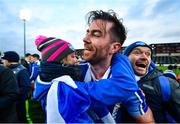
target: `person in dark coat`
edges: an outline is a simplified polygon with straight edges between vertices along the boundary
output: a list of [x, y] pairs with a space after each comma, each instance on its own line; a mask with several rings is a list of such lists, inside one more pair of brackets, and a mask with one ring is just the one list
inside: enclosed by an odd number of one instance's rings
[[[148, 104], [152, 111], [156, 123], [162, 123], [173, 122], [175, 121], [179, 123], [180, 121], [180, 86], [177, 81], [163, 75], [163, 72], [160, 72], [156, 67], [152, 60], [151, 61], [152, 55], [152, 48], [148, 45], [145, 43], [141, 41], [137, 41], [126, 48], [124, 52], [125, 55], [128, 56], [132, 66], [139, 86], [143, 91], [145, 95], [147, 104]], [[131, 118], [126, 115], [129, 115], [121, 111], [122, 116], [121, 121], [122, 122], [130, 122]], [[122, 109], [122, 107], [119, 108]]]
[[16, 109], [16, 102], [18, 98], [19, 90], [17, 82], [15, 77], [12, 71], [9, 69], [1, 65], [0, 66], [0, 123], [7, 123], [18, 122], [17, 114]]
[[18, 98], [17, 107], [16, 105], [17, 109], [19, 122], [24, 123], [28, 122], [27, 121], [26, 116], [26, 106], [25, 102], [28, 97], [28, 94], [30, 90], [31, 86], [29, 76], [29, 74], [26, 68], [21, 64], [19, 62], [20, 57], [19, 56], [15, 51], [6, 51], [8, 52], [4, 52], [4, 56], [2, 56], [2, 61], [4, 65], [5, 66], [11, 69], [14, 73], [16, 77], [16, 81], [17, 80], [20, 91], [20, 93]]

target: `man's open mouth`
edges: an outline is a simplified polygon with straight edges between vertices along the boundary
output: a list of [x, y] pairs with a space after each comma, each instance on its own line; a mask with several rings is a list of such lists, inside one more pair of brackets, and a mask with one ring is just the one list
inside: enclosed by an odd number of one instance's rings
[[136, 66], [138, 67], [145, 68], [147, 67], [147, 64], [145, 63], [136, 62]]

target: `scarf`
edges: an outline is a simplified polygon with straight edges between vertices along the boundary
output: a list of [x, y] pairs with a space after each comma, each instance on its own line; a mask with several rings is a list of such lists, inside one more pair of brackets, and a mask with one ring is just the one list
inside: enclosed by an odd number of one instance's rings
[[69, 75], [73, 80], [82, 81], [82, 74], [80, 68], [80, 66], [78, 65], [66, 65], [61, 63], [57, 63], [51, 62], [42, 61], [39, 68], [38, 72], [41, 80], [45, 82], [49, 82], [58, 77], [65, 75]]

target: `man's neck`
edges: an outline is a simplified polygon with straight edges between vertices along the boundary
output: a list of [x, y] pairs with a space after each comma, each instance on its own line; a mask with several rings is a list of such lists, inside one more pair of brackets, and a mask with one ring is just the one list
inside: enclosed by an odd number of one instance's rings
[[97, 64], [93, 64], [95, 65], [91, 65], [91, 69], [96, 79], [101, 79], [104, 75], [110, 66], [110, 64], [101, 64], [103, 65]]

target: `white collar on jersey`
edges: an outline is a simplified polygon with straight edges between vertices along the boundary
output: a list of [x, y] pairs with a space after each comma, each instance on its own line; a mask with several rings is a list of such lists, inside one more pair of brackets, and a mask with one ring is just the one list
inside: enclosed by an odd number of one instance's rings
[[[92, 81], [96, 81], [99, 79], [96, 79], [90, 67], [90, 65], [86, 73], [84, 81], [87, 82]], [[102, 78], [100, 79], [106, 79], [110, 77], [111, 67], [111, 65], [106, 71]]]

